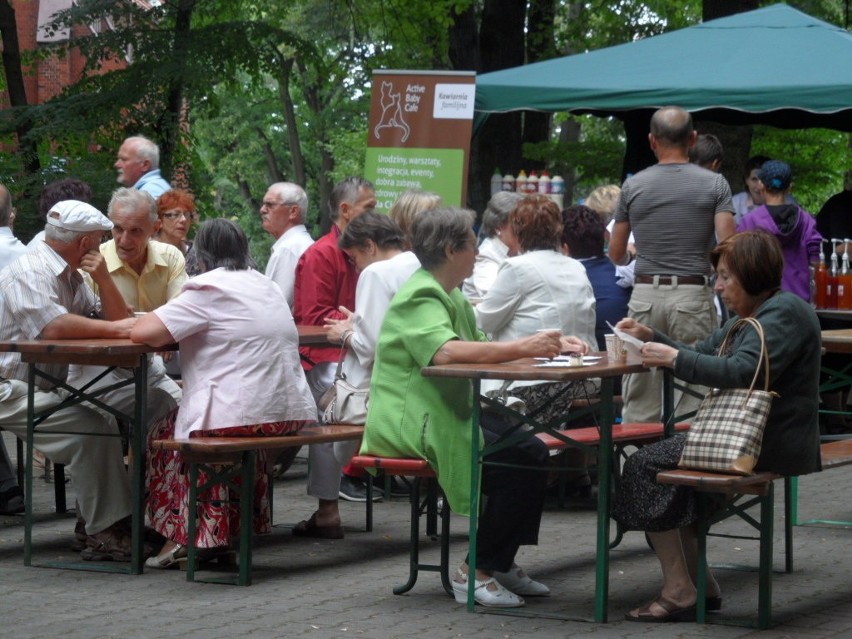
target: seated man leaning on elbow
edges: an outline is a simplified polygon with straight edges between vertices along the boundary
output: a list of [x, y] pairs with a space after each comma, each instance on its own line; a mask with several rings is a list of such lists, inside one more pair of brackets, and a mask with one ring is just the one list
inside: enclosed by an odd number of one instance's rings
[[[113, 283], [98, 248], [102, 232], [112, 229], [112, 223], [91, 205], [69, 199], [53, 206], [48, 216], [45, 240], [0, 272], [0, 341], [78, 338], [126, 338], [136, 320], [128, 317], [125, 302]], [[80, 514], [85, 521], [85, 530], [76, 531], [86, 538], [82, 559], [129, 561], [131, 544], [125, 519], [131, 514], [130, 485], [124, 466], [120, 438], [112, 436], [118, 433], [114, 418], [80, 404], [55, 412], [35, 429], [34, 446], [55, 463], [65, 464], [72, 478]], [[0, 359], [0, 425], [23, 440], [27, 434], [27, 390], [28, 368], [18, 353], [3, 352]], [[49, 380], [37, 378], [34, 398], [36, 411], [44, 411], [60, 403], [63, 395]], [[52, 364], [41, 369], [59, 380], [66, 380], [68, 365]], [[89, 273], [99, 285], [100, 299], [85, 285], [77, 268]]]

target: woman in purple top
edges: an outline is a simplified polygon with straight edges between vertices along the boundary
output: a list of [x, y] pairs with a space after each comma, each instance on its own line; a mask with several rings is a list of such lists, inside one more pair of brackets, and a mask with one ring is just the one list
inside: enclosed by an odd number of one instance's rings
[[798, 205], [787, 203], [791, 182], [791, 170], [788, 164], [774, 159], [764, 163], [757, 175], [765, 192], [765, 203], [744, 216], [737, 226], [737, 231], [756, 229], [763, 229], [775, 235], [781, 244], [784, 258], [784, 265], [781, 288], [797, 295], [807, 302], [811, 301], [810, 280], [810, 266], [816, 266], [822, 237], [816, 229], [816, 219]]

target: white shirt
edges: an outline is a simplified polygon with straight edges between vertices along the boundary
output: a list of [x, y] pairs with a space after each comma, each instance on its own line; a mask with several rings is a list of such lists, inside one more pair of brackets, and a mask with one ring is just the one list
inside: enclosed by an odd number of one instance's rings
[[31, 250], [45, 239], [45, 232], [43, 229], [37, 233], [30, 241], [27, 245], [27, 248]]
[[11, 228], [6, 225], [0, 228], [0, 270], [23, 254], [27, 252], [27, 246], [14, 237]]
[[408, 251], [399, 254], [390, 259], [371, 264], [361, 272], [356, 289], [356, 302], [355, 307], [358, 311], [353, 318], [354, 334], [350, 341], [350, 348], [343, 363], [343, 371], [350, 383], [360, 388], [369, 388], [376, 347], [384, 318], [391, 301], [398, 290], [420, 266], [419, 260], [412, 252]]
[[486, 238], [479, 246], [472, 275], [462, 283], [462, 293], [468, 299], [477, 301], [482, 299], [485, 295], [497, 276], [500, 266], [508, 257], [508, 247], [497, 237]]
[[298, 336], [291, 312], [277, 286], [265, 276], [253, 270], [232, 271], [219, 268], [188, 280], [179, 296], [154, 311], [180, 345], [183, 382], [183, 397], [175, 425], [175, 438], [189, 437], [189, 432], [290, 420], [316, 420], [316, 407], [302, 369], [298, 352]]
[[289, 229], [275, 241], [272, 247], [272, 252], [265, 271], [266, 275], [279, 285], [290, 308], [293, 309], [295, 271], [298, 260], [308, 247], [314, 242], [304, 225], [297, 225]]
[[[582, 263], [553, 250], [537, 250], [509, 258], [505, 261], [488, 293], [475, 308], [478, 326], [495, 341], [507, 341], [532, 335], [539, 329], [553, 328], [561, 330], [563, 335], [575, 335], [593, 347], [595, 342], [596, 303], [592, 287]], [[502, 386], [503, 382], [496, 380], [483, 380], [482, 389], [486, 392]], [[527, 385], [538, 382], [515, 382], [510, 386]]]

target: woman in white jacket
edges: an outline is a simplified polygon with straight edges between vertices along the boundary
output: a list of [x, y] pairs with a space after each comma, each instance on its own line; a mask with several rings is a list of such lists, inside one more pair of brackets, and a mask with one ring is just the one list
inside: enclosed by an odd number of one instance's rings
[[[561, 214], [557, 205], [544, 196], [535, 195], [522, 199], [509, 215], [508, 224], [519, 245], [519, 255], [507, 259], [501, 267], [493, 284], [475, 310], [479, 327], [495, 341], [507, 341], [531, 335], [541, 329], [558, 329], [563, 335], [576, 337], [583, 342], [583, 354], [595, 349], [595, 297], [584, 267], [580, 262], [562, 254], [559, 246], [562, 229]], [[482, 382], [483, 391], [493, 396], [506, 395], [521, 399], [526, 404], [526, 413], [544, 421], [566, 415], [573, 399], [599, 392], [599, 381], [573, 383], [516, 381], [510, 384], [499, 381]]]

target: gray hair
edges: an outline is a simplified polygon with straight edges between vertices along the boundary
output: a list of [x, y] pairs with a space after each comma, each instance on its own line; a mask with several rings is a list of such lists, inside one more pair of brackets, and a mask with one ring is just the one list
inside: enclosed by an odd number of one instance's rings
[[269, 189], [273, 191], [283, 204], [296, 204], [299, 208], [301, 222], [305, 221], [308, 209], [308, 196], [302, 187], [294, 183], [286, 182], [279, 182], [271, 184]]
[[4, 185], [0, 184], [0, 227], [8, 226], [10, 225], [10, 221], [12, 209], [12, 200], [10, 192]]
[[141, 135], [135, 135], [127, 138], [124, 143], [131, 142], [134, 148], [137, 160], [146, 160], [150, 163], [151, 169], [159, 168], [159, 164], [160, 154], [158, 145], [149, 139]]
[[449, 247], [455, 250], [462, 249], [469, 238], [475, 218], [475, 213], [471, 210], [453, 207], [446, 207], [431, 210], [427, 213], [423, 213], [415, 217], [410, 230], [411, 234], [412, 250], [420, 261], [423, 268], [431, 272], [446, 261], [445, 249]]
[[507, 223], [509, 214], [513, 211], [524, 195], [515, 192], [501, 191], [492, 196], [487, 205], [483, 215], [480, 232], [480, 236], [488, 238], [495, 236], [498, 229]]
[[336, 222], [339, 216], [340, 210], [340, 205], [345, 202], [349, 204], [354, 204], [357, 200], [361, 189], [374, 189], [373, 184], [369, 181], [360, 177], [351, 176], [343, 179], [335, 185], [329, 198], [329, 217], [332, 222]]
[[111, 219], [116, 207], [120, 207], [124, 210], [130, 210], [135, 211], [144, 207], [148, 212], [149, 221], [155, 222], [159, 219], [155, 200], [149, 193], [132, 188], [124, 187], [120, 187], [114, 191], [109, 202], [107, 210], [107, 215]]
[[71, 244], [76, 241], [78, 237], [92, 233], [92, 231], [84, 231], [86, 232], [75, 231], [58, 227], [52, 224], [45, 224], [45, 240], [56, 242], [62, 244]]

